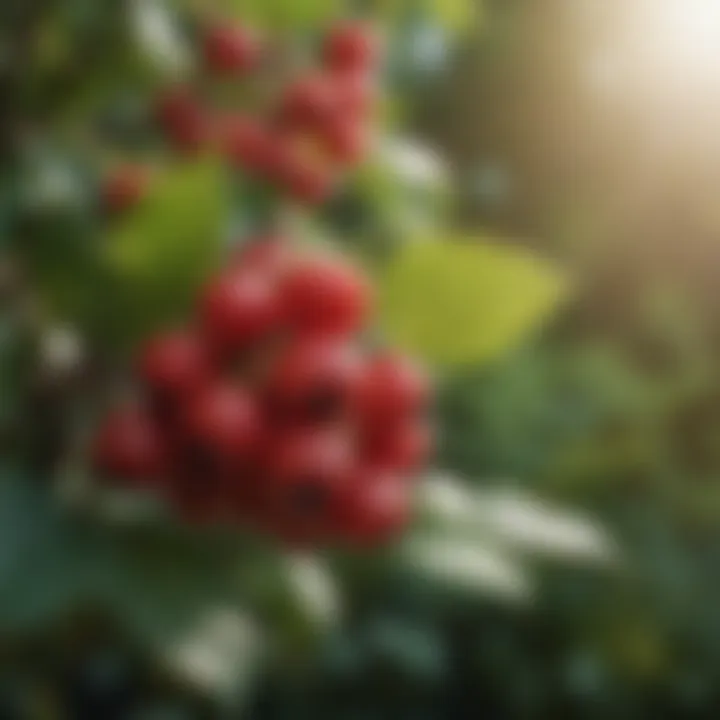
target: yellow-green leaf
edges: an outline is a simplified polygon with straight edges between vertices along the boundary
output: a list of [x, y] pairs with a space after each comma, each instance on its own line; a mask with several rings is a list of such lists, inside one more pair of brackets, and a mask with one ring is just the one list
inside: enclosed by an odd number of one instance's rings
[[335, 0], [232, 0], [232, 6], [238, 17], [261, 26], [273, 28], [311, 28], [322, 25], [336, 17], [342, 12], [342, 5]]
[[525, 339], [551, 312], [565, 293], [567, 283], [559, 269], [524, 250], [480, 239], [467, 239], [442, 242], [424, 241], [406, 243], [385, 269], [380, 278], [380, 321], [389, 340], [433, 362], [441, 364], [478, 363], [491, 360]]
[[168, 171], [155, 186], [150, 197], [111, 232], [106, 244], [106, 260], [115, 279], [116, 309], [123, 325], [122, 333], [130, 339], [161, 324], [178, 318], [185, 314], [200, 285], [219, 261], [222, 238], [222, 225], [226, 217], [226, 197], [220, 164], [213, 159], [207, 158], [191, 163], [184, 163]]
[[426, 0], [419, 6], [415, 3], [410, 3], [406, 0], [377, 0], [376, 5], [380, 15], [390, 21], [406, 18], [420, 11], [421, 14], [429, 20], [451, 31], [461, 31], [471, 29], [476, 18], [481, 17], [483, 0]]

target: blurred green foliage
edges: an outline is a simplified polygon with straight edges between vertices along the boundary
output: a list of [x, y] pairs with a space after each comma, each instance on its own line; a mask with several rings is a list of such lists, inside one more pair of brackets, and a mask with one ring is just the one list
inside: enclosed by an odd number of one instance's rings
[[[543, 567], [533, 610], [465, 599], [399, 574], [371, 584], [376, 568], [351, 567], [343, 581], [350, 590], [347, 630], [320, 636], [320, 653], [304, 652], [316, 620], [300, 593], [273, 594], [269, 588], [293, 581], [278, 568], [262, 577], [242, 576], [293, 642], [291, 651], [251, 696], [256, 718], [558, 718], [713, 718], [719, 702], [720, 644], [717, 522], [720, 515], [720, 303], [718, 297], [717, 138], [716, 86], [702, 84], [679, 97], [644, 85], [608, 98], [592, 84], [592, 50], [611, 37], [623, 4], [509, 0], [416, 2], [380, 0], [351, 7], [384, 12], [391, 39], [389, 121], [408, 120], [438, 140], [450, 162], [445, 174], [419, 149], [389, 145], [317, 219], [321, 235], [339, 241], [378, 266], [383, 324], [388, 336], [439, 364], [443, 372], [438, 408], [442, 439], [438, 464], [488, 487], [522, 487], [581, 506], [611, 527], [626, 555], [623, 571], [599, 578], [585, 568]], [[173, 70], [131, 41], [134, 25], [121, 2], [5, 3], [0, 9], [0, 38], [20, 60], [0, 73], [7, 100], [0, 129], [3, 170], [0, 198], [2, 247], [17, 247], [52, 319], [75, 319], [99, 345], [127, 350], [152, 326], [181, 318], [194, 291], [222, 254], [231, 207], [238, 225], [252, 225], [260, 198], [227, 192], [228, 180], [212, 158], [162, 169], [153, 195], [135, 212], [104, 231], [94, 190], [101, 167], [120, 154], [166, 163], [165, 150], [143, 132], [148, 94]], [[140, 623], [159, 630], [165, 605], [145, 607], [149, 587], [170, 603], [181, 594], [192, 617], [211, 587], [234, 582], [214, 539], [163, 542], [144, 537], [118, 546], [98, 544], [94, 564], [118, 571], [106, 588]], [[3, 597], [9, 621], [67, 598], [85, 571], [76, 564], [95, 536], [66, 537], [66, 528], [31, 494], [4, 499], [1, 567], [18, 593]], [[100, 654], [95, 646], [75, 659], [78, 679], [59, 681], [53, 690], [76, 717], [128, 717], [146, 707], [202, 717], [185, 690], [158, 699], [134, 673], [106, 686], [85, 677]], [[232, 12], [282, 30], [312, 32], [348, 8], [328, 0], [232, 0]], [[4, 322], [0, 342], [0, 433], [28, 399], [31, 341]], [[203, 4], [181, 0], [156, 5], [181, 49], [192, 31], [174, 13]], [[181, 623], [158, 642], [199, 637], [200, 653], [216, 658], [213, 633]], [[457, 186], [461, 191], [459, 228], [447, 228], [456, 208], [447, 200]], [[27, 142], [20, 120], [49, 141], [38, 148]], [[31, 552], [20, 567], [9, 566], [19, 541]], [[171, 558], [180, 549], [196, 574]]]

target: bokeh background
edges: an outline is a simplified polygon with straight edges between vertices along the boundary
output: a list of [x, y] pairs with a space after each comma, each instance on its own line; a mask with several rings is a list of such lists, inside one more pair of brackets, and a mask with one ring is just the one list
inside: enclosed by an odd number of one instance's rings
[[[614, 571], [537, 564], [538, 585], [528, 604], [480, 596], [446, 598], [400, 578], [373, 585], [358, 570], [346, 589], [352, 622], [329, 634], [314, 651], [301, 652], [255, 677], [244, 711], [224, 711], [197, 691], [159, 675], [116, 627], [85, 609], [51, 633], [37, 631], [0, 647], [0, 718], [157, 718], [246, 717], [255, 719], [430, 720], [557, 718], [716, 718], [720, 710], [720, 210], [720, 2], [716, 0], [474, 0], [455, 18], [460, 2], [430, 12], [428, 3], [407, 3], [391, 41], [394, 81], [405, 93], [398, 113], [417, 141], [433, 148], [448, 170], [443, 200], [447, 237], [476, 237], [546, 261], [568, 278], [567, 298], [530, 333], [485, 361], [456, 367], [442, 379], [437, 410], [442, 439], [437, 465], [483, 488], [514, 488], [583, 513], [612, 536], [622, 558]], [[101, 138], [120, 127], [117, 154], [146, 152], [145, 140], [136, 133], [135, 96], [122, 94], [139, 75], [114, 57], [86, 84], [90, 59], [103, 58], [121, 24], [110, 20], [122, 4], [68, 0], [51, 6], [39, 64], [15, 54], [2, 68], [2, 207], [13, 205], [23, 182], [16, 155], [19, 102], [23, 102], [22, 135], [51, 118], [73, 129], [99, 86], [113, 88], [117, 106], [98, 119]], [[32, 434], [5, 419], [2, 449], [21, 446], [40, 470], [56, 455], [68, 411], [68, 388], [26, 378], [23, 351], [4, 352], [3, 414], [31, 420]], [[410, 218], [368, 196], [367, 183], [327, 212], [349, 241], [380, 255], [411, 227], [427, 232], [425, 195]], [[62, 207], [59, 214], [29, 213], [33, 222], [20, 226], [25, 244], [39, 236], [56, 244], [25, 246], [26, 268], [46, 279], [66, 305], [67, 287], [54, 271], [65, 266], [68, 244], [94, 233], [92, 214]], [[33, 147], [32, 160], [69, 168], [80, 188], [88, 188], [93, 174], [66, 161], [79, 145], [72, 130], [58, 142]], [[0, 12], [0, 54], [23, 30], [31, 3], [5, 2]], [[17, 279], [9, 268], [3, 281], [3, 305], [17, 325]], [[19, 233], [9, 218], [2, 228], [5, 250]], [[421, 179], [423, 165], [410, 164], [410, 178]], [[85, 150], [98, 137], [80, 133]], [[79, 29], [63, 36], [69, 16]], [[507, 278], [510, 294], [524, 292]], [[496, 292], [494, 303], [513, 302]]]

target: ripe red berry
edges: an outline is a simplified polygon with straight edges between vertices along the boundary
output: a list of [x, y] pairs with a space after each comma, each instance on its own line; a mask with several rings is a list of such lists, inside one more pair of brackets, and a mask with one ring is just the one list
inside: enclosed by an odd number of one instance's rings
[[352, 544], [369, 545], [385, 542], [405, 527], [410, 518], [411, 504], [411, 488], [407, 481], [395, 474], [373, 469], [366, 469], [360, 471], [345, 488], [338, 517], [337, 533], [338, 539], [347, 541]]
[[259, 63], [262, 52], [262, 46], [256, 34], [246, 27], [235, 24], [231, 25], [218, 25], [207, 28], [202, 39], [202, 48], [205, 64], [210, 71], [219, 75], [231, 75], [245, 73], [255, 68]]
[[287, 152], [278, 156], [272, 178], [296, 201], [308, 205], [317, 205], [328, 199], [334, 188], [334, 178], [328, 169], [297, 153]]
[[279, 276], [288, 265], [291, 259], [291, 253], [287, 239], [279, 235], [270, 234], [254, 237], [242, 243], [233, 253], [231, 259], [231, 266], [248, 271], [265, 273], [272, 275]]
[[427, 461], [432, 449], [434, 440], [432, 428], [428, 424], [418, 421], [405, 421], [392, 426], [377, 426], [365, 430], [363, 434], [363, 448], [362, 453], [364, 462], [370, 466], [403, 474], [412, 474], [421, 468]]
[[210, 363], [204, 346], [196, 335], [187, 331], [175, 331], [156, 336], [150, 339], [142, 349], [139, 357], [138, 370], [141, 378], [153, 397], [163, 403], [170, 402], [173, 406], [191, 395], [204, 384], [211, 372]]
[[117, 409], [106, 418], [94, 441], [93, 454], [94, 467], [99, 472], [115, 480], [126, 481], [138, 485], [153, 485], [159, 483], [165, 478], [168, 468], [168, 450], [165, 439], [150, 415], [139, 407], [131, 406]]
[[150, 177], [147, 168], [140, 166], [127, 166], [116, 169], [105, 181], [102, 188], [102, 203], [105, 209], [112, 213], [120, 213], [129, 209], [141, 201], [146, 194], [149, 185]]
[[369, 425], [385, 424], [417, 414], [427, 405], [430, 394], [430, 385], [427, 375], [414, 361], [404, 355], [387, 353], [379, 355], [369, 361], [364, 370], [358, 393], [358, 408], [365, 423]]
[[231, 164], [238, 169], [265, 174], [272, 172], [275, 163], [277, 140], [268, 129], [256, 121], [245, 116], [235, 116], [224, 119], [219, 130], [221, 148]]
[[186, 88], [176, 88], [167, 92], [160, 98], [157, 109], [157, 119], [168, 141], [179, 151], [185, 153], [194, 153], [199, 151], [208, 141], [211, 135], [212, 124], [208, 115], [196, 97]]
[[190, 444], [201, 453], [207, 453], [225, 467], [225, 462], [238, 463], [240, 467], [249, 460], [261, 438], [261, 420], [258, 406], [250, 394], [243, 388], [231, 383], [219, 382], [208, 386], [196, 394], [186, 408], [184, 425]]
[[362, 124], [351, 118], [340, 118], [326, 125], [323, 131], [322, 138], [324, 146], [329, 155], [334, 161], [344, 165], [351, 165], [361, 161], [366, 154], [369, 146], [369, 139], [367, 128]]
[[274, 439], [267, 462], [266, 507], [272, 523], [282, 534], [294, 538], [320, 539], [328, 535], [336, 523], [344, 486], [350, 480], [353, 469], [353, 448], [344, 434], [329, 430], [315, 431], [299, 430]]
[[202, 327], [206, 337], [213, 349], [223, 354], [236, 352], [245, 348], [272, 333], [278, 326], [280, 315], [279, 297], [271, 278], [263, 274], [243, 271], [235, 269], [212, 281], [207, 287], [201, 299], [200, 308]]
[[336, 98], [337, 114], [347, 118], [361, 119], [367, 116], [376, 102], [378, 94], [378, 87], [373, 78], [364, 73], [358, 72], [341, 72], [333, 76], [334, 90]]
[[337, 100], [334, 85], [328, 77], [317, 75], [300, 78], [287, 88], [283, 97], [280, 113], [281, 119], [286, 127], [305, 130], [315, 130], [324, 126], [336, 112]]
[[354, 348], [344, 343], [314, 339], [301, 339], [279, 358], [268, 379], [269, 395], [272, 403], [283, 414], [287, 413], [290, 417], [311, 420], [322, 420], [338, 418], [351, 407], [361, 369], [358, 356]]
[[367, 26], [357, 22], [347, 22], [333, 27], [326, 37], [324, 49], [324, 60], [330, 69], [343, 71], [354, 70], [366, 70], [378, 60], [380, 48], [379, 37]]
[[281, 288], [284, 313], [291, 326], [304, 334], [345, 335], [358, 330], [367, 316], [371, 302], [369, 285], [361, 273], [351, 266], [329, 258], [309, 258], [301, 261], [288, 271]]

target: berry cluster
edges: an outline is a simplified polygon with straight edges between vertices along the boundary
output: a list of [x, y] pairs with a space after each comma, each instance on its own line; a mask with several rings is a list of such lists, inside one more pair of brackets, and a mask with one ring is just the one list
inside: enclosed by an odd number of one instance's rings
[[282, 240], [265, 238], [246, 246], [225, 271], [208, 284], [199, 300], [194, 327], [152, 338], [139, 355], [137, 370], [143, 389], [141, 402], [116, 409], [104, 421], [95, 443], [96, 468], [106, 477], [161, 493], [182, 516], [192, 520], [244, 522], [280, 538], [309, 543], [382, 541], [402, 528], [408, 516], [412, 477], [426, 459], [433, 439], [425, 413], [430, 388], [424, 374], [407, 358], [387, 350], [362, 351], [357, 338], [371, 311], [370, 289], [364, 277], [353, 267], [325, 253], [304, 254], [291, 250]]
[[[193, 153], [207, 146], [217, 147], [233, 166], [302, 203], [319, 203], [330, 195], [343, 171], [361, 160], [366, 153], [370, 141], [368, 122], [376, 94], [374, 81], [379, 57], [379, 43], [371, 30], [358, 23], [345, 23], [333, 27], [325, 38], [321, 54], [322, 61], [320, 69], [304, 70], [285, 79], [262, 108], [251, 111], [231, 112], [209, 108], [192, 86], [171, 87], [159, 99], [156, 116], [164, 135], [173, 147], [184, 153]], [[269, 58], [269, 48], [246, 27], [232, 24], [205, 27], [201, 41], [203, 67], [210, 78], [224, 79], [250, 76], [259, 71]]]

